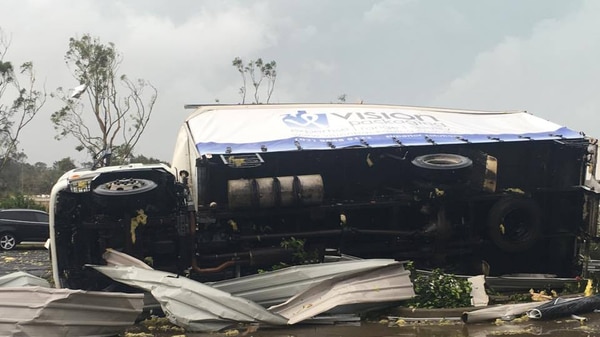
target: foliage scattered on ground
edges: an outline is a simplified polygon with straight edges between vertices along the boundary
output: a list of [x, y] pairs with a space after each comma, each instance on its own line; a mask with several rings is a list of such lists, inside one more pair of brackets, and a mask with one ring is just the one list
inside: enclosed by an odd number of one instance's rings
[[[429, 273], [416, 273], [411, 269], [411, 274], [413, 278], [413, 286], [415, 291], [416, 297], [408, 301], [409, 306], [417, 308], [452, 308], [467, 307], [471, 305], [471, 285], [468, 280], [458, 278], [452, 274], [448, 274], [440, 269], [434, 269]], [[409, 270], [413, 267], [409, 264]]]
[[152, 316], [147, 319], [132, 327], [127, 330], [124, 336], [127, 337], [142, 337], [165, 336], [169, 336], [173, 337], [178, 336], [185, 336], [185, 330], [182, 328], [173, 324], [165, 317]]
[[[421, 328], [429, 326], [457, 326], [464, 325], [463, 321], [452, 319], [439, 318], [435, 319], [428, 318], [420, 319], [412, 319], [408, 320], [401, 318], [391, 317], [387, 319], [383, 319], [378, 322], [380, 324], [386, 325], [389, 327], [410, 327]], [[438, 335], [432, 334], [433, 337]], [[462, 334], [459, 336], [463, 336]], [[443, 335], [446, 336], [446, 334]]]

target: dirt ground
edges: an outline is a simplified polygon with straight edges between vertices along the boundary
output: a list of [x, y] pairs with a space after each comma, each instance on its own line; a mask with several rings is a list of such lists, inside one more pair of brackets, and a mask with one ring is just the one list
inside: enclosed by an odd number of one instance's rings
[[0, 276], [18, 271], [23, 271], [33, 275], [47, 279], [51, 279], [51, 268], [50, 264], [49, 251], [44, 248], [42, 244], [29, 244], [25, 245], [19, 245], [15, 250], [9, 251], [0, 251]]
[[[166, 319], [153, 317], [132, 326], [120, 335], [124, 337], [189, 337], [242, 336], [265, 337], [333, 337], [337, 336], [366, 337], [400, 336], [407, 337], [444, 337], [523, 336], [541, 335], [553, 337], [600, 336], [600, 313], [591, 313], [583, 315], [587, 320], [583, 322], [570, 318], [552, 321], [539, 321], [517, 320], [510, 322], [491, 322], [475, 324], [464, 324], [460, 321], [437, 319], [426, 321], [415, 321], [375, 315], [369, 321], [357, 322], [350, 324], [330, 325], [301, 325], [273, 328], [240, 326], [220, 333], [187, 333], [180, 328], [169, 323]], [[12, 251], [0, 251], [0, 276], [17, 271], [24, 271], [50, 280], [51, 276], [49, 256], [48, 251], [40, 245], [23, 245]]]

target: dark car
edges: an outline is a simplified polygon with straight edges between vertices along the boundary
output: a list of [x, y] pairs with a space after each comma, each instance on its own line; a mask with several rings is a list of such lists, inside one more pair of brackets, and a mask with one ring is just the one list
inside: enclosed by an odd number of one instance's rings
[[0, 209], [0, 249], [5, 250], [10, 250], [15, 248], [17, 244], [27, 241], [36, 242], [42, 242], [47, 240], [49, 236], [49, 214], [43, 211], [31, 209]]

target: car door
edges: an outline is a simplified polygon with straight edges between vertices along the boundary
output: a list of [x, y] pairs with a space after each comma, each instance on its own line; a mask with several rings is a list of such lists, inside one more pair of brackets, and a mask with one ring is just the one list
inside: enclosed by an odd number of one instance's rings
[[15, 229], [16, 235], [19, 241], [42, 241], [48, 238], [48, 218], [47, 214], [34, 211], [24, 210], [15, 210], [5, 212], [7, 219], [10, 219]]
[[34, 228], [33, 221], [35, 218], [35, 216], [26, 211], [22, 210], [10, 210], [5, 212], [5, 218], [10, 220], [15, 230], [15, 234], [18, 241], [25, 241], [30, 240], [34, 232]]
[[33, 225], [34, 227], [32, 235], [32, 240], [39, 241], [44, 241], [49, 238], [49, 214], [42, 212], [34, 212], [35, 220]]

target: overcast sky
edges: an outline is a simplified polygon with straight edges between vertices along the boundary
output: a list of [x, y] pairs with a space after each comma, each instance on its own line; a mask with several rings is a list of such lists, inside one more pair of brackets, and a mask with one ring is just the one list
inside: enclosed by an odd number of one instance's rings
[[[231, 62], [237, 55], [245, 60], [260, 58], [277, 61], [278, 78], [271, 102], [335, 102], [340, 94], [347, 94], [347, 102], [358, 102], [490, 110], [524, 110], [595, 137], [600, 137], [600, 1], [588, 0], [451, 0], [343, 0], [183, 1], [133, 0], [127, 1], [3, 0], [0, 9], [0, 28], [13, 39], [6, 59], [18, 64], [32, 60], [39, 80], [49, 93], [59, 87], [71, 88], [77, 85], [63, 61], [69, 38], [90, 34], [105, 43], [113, 42], [124, 57], [120, 70], [130, 78], [143, 78], [157, 87], [159, 93], [152, 119], [137, 148], [137, 153], [170, 161], [176, 133], [188, 112], [182, 106], [192, 103], [240, 103], [241, 78]], [[90, 159], [74, 151], [74, 141], [57, 141], [50, 119], [58, 104], [50, 100], [21, 138], [21, 149], [27, 154], [29, 163], [42, 162], [49, 164], [68, 156], [80, 162]]]

